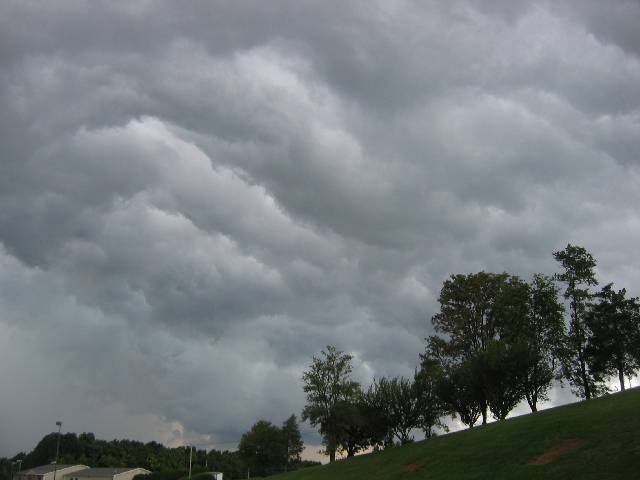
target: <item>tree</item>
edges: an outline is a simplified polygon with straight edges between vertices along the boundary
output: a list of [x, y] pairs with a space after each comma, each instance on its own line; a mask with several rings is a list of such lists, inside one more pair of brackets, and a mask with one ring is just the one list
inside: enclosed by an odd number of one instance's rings
[[524, 323], [521, 327], [520, 333], [527, 348], [527, 361], [525, 365], [524, 386], [525, 397], [532, 412], [536, 412], [538, 400], [548, 400], [547, 394], [558, 371], [557, 359], [559, 358], [565, 336], [564, 313], [564, 307], [560, 301], [558, 289], [550, 278], [541, 274], [535, 274], [530, 286], [529, 312]]
[[436, 385], [438, 398], [444, 406], [446, 412], [452, 414], [452, 416], [458, 415], [463, 424], [471, 428], [475, 425], [481, 415], [482, 401], [484, 398], [479, 381], [474, 375], [472, 364], [472, 358], [459, 364], [453, 364], [445, 365], [442, 369]]
[[[454, 275], [444, 282], [439, 298], [440, 311], [431, 319], [436, 332], [444, 334], [446, 338], [435, 336], [430, 337], [427, 349], [434, 358], [438, 358], [443, 362], [443, 369], [451, 375], [461, 375], [463, 370], [457, 371], [458, 366], [465, 365], [464, 369], [470, 368], [495, 340], [514, 330], [513, 322], [520, 319], [526, 309], [526, 302], [522, 304], [523, 289], [521, 280], [506, 273], [499, 274], [484, 272], [465, 275], [460, 274]], [[482, 385], [475, 385], [477, 380], [469, 378], [472, 383], [465, 385], [465, 409], [469, 408], [466, 402], [472, 398], [478, 402], [483, 424], [487, 421], [488, 400], [485, 394], [486, 388]], [[447, 392], [457, 387], [449, 384]], [[470, 408], [469, 413], [476, 409]]]
[[433, 316], [432, 322], [437, 332], [442, 332], [449, 336], [451, 349], [463, 356], [470, 356], [485, 349], [490, 341], [496, 337], [498, 327], [494, 313], [494, 306], [496, 299], [509, 277], [507, 273], [498, 274], [485, 272], [465, 275], [461, 274], [453, 275], [444, 282], [439, 298], [440, 312]]
[[611, 283], [602, 288], [595, 296], [598, 300], [586, 314], [586, 323], [593, 335], [588, 340], [587, 351], [589, 356], [592, 360], [593, 369], [599, 376], [611, 376], [617, 374], [621, 391], [625, 390], [624, 377], [633, 375], [640, 366], [640, 357], [638, 353], [638, 341], [640, 337], [640, 304], [637, 298], [625, 299], [626, 289], [615, 291]]
[[231, 452], [227, 451], [210, 450], [207, 454], [207, 461], [208, 471], [215, 471], [223, 473], [223, 478], [245, 478], [247, 473], [247, 467], [240, 456], [238, 451]]
[[350, 379], [352, 368], [351, 364], [352, 356], [336, 350], [335, 346], [327, 346], [326, 351], [322, 351], [320, 357], [314, 356], [309, 369], [303, 373], [304, 391], [307, 397], [307, 404], [304, 409], [302, 415], [303, 420], [307, 420], [314, 426], [319, 426], [326, 446], [326, 450], [331, 462], [335, 461], [336, 451], [345, 428], [345, 405], [354, 404], [361, 390], [359, 384]]
[[418, 394], [415, 383], [403, 377], [388, 379], [383, 377], [373, 383], [369, 391], [371, 397], [381, 410], [385, 412], [387, 429], [389, 434], [396, 437], [402, 446], [412, 440], [411, 431], [421, 426], [423, 410], [423, 396]]
[[504, 420], [508, 414], [520, 401], [524, 396], [524, 383], [523, 378], [526, 372], [527, 354], [526, 347], [522, 344], [494, 340], [487, 346], [486, 350], [480, 353], [472, 360], [471, 365], [474, 378], [479, 379], [483, 394], [494, 417], [498, 420]]
[[362, 427], [362, 445], [365, 447], [372, 447], [376, 449], [389, 447], [393, 445], [392, 433], [390, 433], [389, 422], [386, 407], [377, 394], [377, 392], [374, 388], [375, 381], [363, 395], [360, 405], [360, 413], [361, 417], [364, 421]]
[[238, 448], [239, 453], [244, 462], [248, 465], [254, 475], [267, 475], [275, 473], [282, 468], [285, 456], [282, 432], [278, 427], [269, 422], [264, 420], [260, 420], [253, 425], [250, 431], [242, 435]]
[[299, 428], [296, 416], [292, 414], [283, 424], [281, 429], [283, 441], [285, 460], [284, 466], [286, 472], [290, 464], [298, 464], [301, 460], [300, 456], [304, 449], [304, 445]]
[[438, 427], [448, 432], [448, 427], [440, 420], [445, 414], [445, 407], [438, 397], [438, 383], [440, 378], [441, 372], [436, 363], [431, 359], [423, 359], [419, 370], [414, 373], [414, 390], [421, 408], [419, 423], [419, 427], [423, 430], [426, 439], [435, 436], [434, 427]]
[[348, 458], [353, 457], [359, 451], [366, 449], [370, 444], [370, 437], [368, 420], [366, 416], [366, 410], [363, 393], [359, 387], [354, 399], [339, 402], [336, 410], [337, 414], [338, 424], [341, 425], [339, 436], [338, 445], [340, 450], [347, 453]]
[[589, 336], [588, 328], [585, 322], [585, 314], [591, 295], [588, 287], [597, 285], [594, 270], [596, 266], [596, 262], [594, 258], [585, 248], [568, 244], [564, 250], [553, 253], [555, 260], [559, 262], [564, 272], [554, 275], [554, 279], [566, 284], [564, 296], [569, 302], [570, 317], [569, 330], [562, 355], [563, 371], [564, 376], [573, 388], [574, 393], [584, 398], [589, 399], [604, 390], [601, 380], [594, 375], [590, 368], [587, 347]]

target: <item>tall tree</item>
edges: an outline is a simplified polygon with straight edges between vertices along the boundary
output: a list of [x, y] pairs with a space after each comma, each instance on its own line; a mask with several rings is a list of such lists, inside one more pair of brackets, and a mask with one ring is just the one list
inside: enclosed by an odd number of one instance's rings
[[423, 410], [423, 397], [419, 395], [414, 382], [403, 377], [388, 379], [384, 377], [374, 382], [370, 390], [370, 394], [378, 405], [386, 412], [386, 423], [389, 434], [396, 437], [400, 444], [404, 445], [412, 440], [411, 431], [421, 426]]
[[640, 359], [637, 342], [640, 338], [640, 304], [638, 298], [626, 298], [626, 289], [615, 291], [611, 283], [602, 288], [595, 296], [598, 300], [587, 313], [587, 324], [592, 334], [588, 341], [587, 351], [592, 361], [593, 368], [599, 375], [606, 376], [618, 375], [621, 391], [625, 390], [624, 376], [632, 377], [640, 366]]
[[393, 445], [393, 438], [390, 432], [389, 423], [386, 407], [375, 388], [376, 382], [374, 382], [363, 395], [360, 407], [361, 416], [364, 420], [363, 431], [363, 435], [366, 440], [363, 444], [374, 449], [385, 448]]
[[569, 302], [570, 317], [568, 334], [563, 351], [562, 359], [564, 376], [572, 386], [574, 393], [584, 398], [589, 399], [603, 390], [602, 382], [594, 374], [590, 369], [587, 348], [589, 336], [589, 331], [585, 321], [585, 313], [591, 297], [589, 287], [597, 285], [595, 274], [596, 260], [585, 248], [568, 244], [564, 250], [553, 253], [555, 260], [559, 262], [563, 271], [554, 276], [555, 280], [562, 282], [566, 285], [564, 296]]
[[464, 424], [471, 428], [475, 425], [481, 414], [481, 403], [479, 399], [484, 397], [480, 383], [475, 375], [472, 366], [473, 360], [469, 359], [459, 364], [447, 364], [442, 369], [436, 385], [439, 400], [444, 406], [446, 413], [450, 413], [454, 417], [457, 415]]
[[348, 401], [341, 401], [337, 407], [338, 424], [341, 425], [338, 442], [340, 451], [346, 452], [348, 458], [354, 457], [356, 453], [367, 448], [370, 444], [371, 438], [369, 421], [366, 416], [367, 412], [364, 394], [359, 388], [356, 397]]
[[302, 439], [297, 420], [296, 415], [291, 415], [283, 424], [281, 429], [282, 433], [285, 461], [284, 467], [286, 472], [288, 470], [290, 465], [299, 463], [301, 459], [300, 457], [304, 449], [304, 443]]
[[431, 359], [423, 359], [419, 368], [414, 375], [414, 386], [415, 394], [418, 398], [418, 402], [421, 407], [421, 412], [419, 421], [420, 427], [425, 434], [425, 438], [429, 438], [435, 435], [434, 431], [434, 427], [438, 427], [445, 431], [449, 431], [447, 425], [442, 422], [442, 417], [447, 413], [446, 408], [438, 395], [438, 382], [440, 381], [441, 371], [436, 362]]
[[250, 431], [242, 435], [238, 448], [239, 453], [241, 457], [255, 475], [267, 475], [275, 473], [282, 468], [285, 456], [282, 433], [281, 430], [270, 422], [264, 420], [260, 420], [253, 425]]
[[303, 420], [307, 420], [314, 426], [319, 426], [326, 446], [326, 450], [331, 462], [335, 461], [336, 452], [340, 439], [345, 427], [344, 420], [344, 405], [353, 404], [357, 400], [360, 390], [359, 384], [351, 380], [352, 365], [351, 364], [352, 356], [338, 350], [333, 346], [327, 346], [326, 351], [322, 351], [319, 357], [314, 356], [308, 370], [303, 373], [304, 391], [307, 397], [307, 404], [304, 409], [302, 415]]
[[521, 343], [508, 343], [504, 341], [494, 340], [487, 346], [486, 350], [476, 355], [471, 362], [471, 366], [474, 378], [478, 379], [485, 398], [492, 414], [498, 420], [504, 420], [508, 414], [521, 400], [525, 395], [523, 378], [526, 371], [527, 354], [526, 347]]
[[527, 352], [524, 378], [523, 376], [525, 397], [532, 412], [537, 412], [537, 401], [549, 399], [547, 395], [553, 380], [557, 375], [559, 366], [558, 361], [565, 336], [564, 313], [564, 308], [559, 298], [559, 291], [551, 278], [541, 274], [535, 274], [530, 286], [529, 311], [525, 321], [521, 326], [520, 334], [526, 347]]
[[[451, 374], [461, 375], [464, 369], [457, 372], [458, 365], [466, 365], [465, 370], [483, 353], [489, 348], [493, 341], [505, 335], [514, 319], [520, 318], [525, 307], [519, 304], [521, 281], [505, 273], [498, 274], [485, 272], [465, 275], [459, 274], [453, 275], [443, 283], [439, 298], [440, 312], [433, 316], [432, 322], [437, 333], [445, 334], [445, 338], [436, 336], [430, 337], [427, 349], [431, 355], [445, 362], [445, 370], [449, 370]], [[469, 383], [466, 387], [468, 399], [477, 398], [484, 425], [486, 423], [488, 406], [485, 390]], [[449, 389], [455, 386], [449, 384]], [[475, 383], [476, 379], [469, 379]]]

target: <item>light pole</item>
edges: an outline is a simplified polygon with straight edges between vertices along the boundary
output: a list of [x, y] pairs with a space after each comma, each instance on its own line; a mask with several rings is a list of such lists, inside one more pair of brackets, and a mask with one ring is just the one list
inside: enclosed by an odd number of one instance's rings
[[54, 471], [53, 480], [56, 480], [57, 466], [59, 452], [60, 442], [60, 438], [62, 422], [57, 420], [56, 424], [58, 427], [58, 435], [57, 440], [56, 453], [54, 465]]
[[192, 470], [192, 454], [193, 446], [190, 446], [189, 464], [189, 480], [191, 480]]

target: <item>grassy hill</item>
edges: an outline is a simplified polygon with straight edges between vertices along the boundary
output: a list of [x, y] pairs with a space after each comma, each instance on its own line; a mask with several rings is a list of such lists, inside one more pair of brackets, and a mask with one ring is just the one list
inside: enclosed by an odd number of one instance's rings
[[[626, 392], [555, 408], [488, 425], [450, 434], [377, 453], [360, 456], [320, 467], [315, 467], [275, 477], [279, 480], [318, 480], [469, 479], [564, 479], [640, 479], [640, 387]], [[538, 464], [528, 463], [536, 459]]]

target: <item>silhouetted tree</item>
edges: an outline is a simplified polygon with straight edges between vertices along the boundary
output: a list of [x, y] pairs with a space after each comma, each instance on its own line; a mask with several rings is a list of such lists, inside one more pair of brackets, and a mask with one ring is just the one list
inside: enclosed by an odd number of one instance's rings
[[596, 285], [595, 272], [596, 262], [594, 258], [585, 248], [568, 244], [564, 250], [552, 253], [554, 257], [560, 264], [563, 271], [554, 276], [555, 280], [562, 282], [566, 285], [564, 296], [569, 302], [570, 319], [568, 335], [563, 349], [562, 360], [564, 377], [573, 388], [574, 393], [587, 399], [605, 390], [601, 380], [596, 376], [590, 367], [587, 348], [590, 333], [585, 320], [585, 315], [591, 296], [589, 287]]
[[565, 337], [564, 308], [559, 298], [558, 289], [551, 278], [537, 273], [533, 278], [529, 291], [530, 298], [528, 314], [520, 328], [519, 336], [526, 346], [526, 355], [525, 374], [523, 378], [525, 397], [532, 412], [537, 412], [537, 401], [549, 399], [547, 395], [553, 381], [559, 374], [558, 360], [562, 351], [562, 347]]
[[436, 385], [438, 398], [445, 407], [445, 411], [455, 417], [456, 415], [460, 418], [461, 422], [471, 428], [475, 425], [481, 415], [481, 399], [485, 399], [481, 387], [479, 380], [474, 374], [473, 359], [468, 359], [460, 363], [444, 365], [442, 369]]
[[229, 478], [234, 479], [241, 478], [245, 478], [247, 473], [247, 468], [238, 451], [228, 452], [230, 451], [224, 451], [212, 450], [207, 453], [207, 471], [215, 471], [223, 473], [223, 478]]
[[332, 346], [328, 346], [326, 351], [322, 351], [320, 357], [314, 356], [309, 369], [303, 373], [304, 390], [307, 396], [307, 404], [304, 409], [302, 415], [303, 420], [307, 420], [314, 426], [319, 426], [321, 435], [323, 435], [327, 453], [331, 462], [335, 461], [336, 452], [343, 432], [345, 428], [345, 406], [352, 405], [356, 402], [361, 389], [358, 383], [351, 380], [350, 375], [352, 371], [351, 361], [353, 357], [338, 350]]
[[624, 376], [632, 377], [640, 366], [640, 357], [638, 353], [638, 342], [640, 338], [640, 304], [637, 298], [626, 298], [626, 289], [615, 291], [611, 283], [602, 288], [595, 296], [598, 300], [587, 313], [586, 322], [592, 334], [588, 341], [587, 352], [592, 361], [592, 368], [600, 376], [618, 376], [621, 390], [625, 390]]
[[[519, 327], [528, 311], [528, 285], [517, 277], [504, 273], [499, 274], [483, 272], [468, 275], [456, 274], [444, 282], [439, 299], [440, 311], [431, 319], [436, 331], [445, 337], [431, 336], [427, 348], [428, 356], [439, 359], [445, 373], [440, 390], [446, 395], [448, 404], [453, 407], [452, 401], [459, 404], [453, 409], [470, 421], [474, 418], [472, 414], [476, 409], [466, 403], [473, 399], [478, 402], [483, 424], [487, 422], [488, 397], [489, 385], [482, 385], [483, 380], [494, 378], [496, 372], [492, 369], [492, 375], [477, 376], [478, 369], [487, 362], [483, 356], [487, 350], [496, 340], [507, 341]], [[464, 392], [462, 403], [455, 401], [450, 394], [460, 387]], [[454, 377], [464, 380], [465, 384], [459, 387], [451, 384], [446, 380]], [[468, 374], [469, 369], [476, 371], [475, 377]], [[490, 389], [496, 395], [495, 383]], [[458, 408], [463, 408], [466, 412], [459, 412]]]
[[478, 354], [473, 360], [471, 364], [473, 376], [480, 380], [480, 385], [489, 407], [494, 417], [498, 420], [504, 420], [508, 414], [520, 401], [525, 396], [524, 387], [524, 377], [526, 372], [527, 356], [526, 345], [519, 343], [511, 343], [495, 340], [488, 345], [485, 351]]
[[347, 454], [347, 457], [353, 457], [358, 452], [367, 448], [370, 444], [370, 429], [369, 420], [366, 416], [367, 412], [363, 393], [359, 387], [352, 400], [339, 402], [336, 409], [337, 422], [340, 426], [339, 437], [338, 441], [339, 449]]
[[282, 434], [285, 458], [284, 468], [286, 472], [291, 464], [296, 464], [300, 462], [300, 456], [304, 449], [304, 443], [302, 439], [297, 420], [296, 415], [292, 415], [282, 424]]
[[412, 440], [411, 431], [422, 426], [422, 416], [424, 408], [423, 402], [424, 398], [417, 390], [416, 383], [403, 377], [388, 379], [384, 377], [374, 382], [370, 390], [370, 394], [378, 406], [385, 412], [387, 429], [389, 434], [396, 437], [399, 442], [404, 445]]
[[250, 431], [242, 435], [238, 448], [240, 456], [250, 469], [253, 475], [267, 475], [275, 473], [282, 468], [285, 457], [285, 449], [282, 432], [278, 427], [269, 422], [264, 420], [260, 420], [253, 425]]
[[438, 392], [438, 385], [440, 381], [442, 372], [437, 362], [433, 359], [421, 355], [421, 364], [419, 369], [414, 375], [414, 388], [416, 395], [420, 398], [419, 402], [421, 406], [420, 423], [420, 427], [423, 431], [426, 438], [430, 438], [435, 434], [434, 427], [440, 428], [448, 432], [448, 427], [442, 422], [441, 418], [448, 413], [446, 407], [440, 399]]

